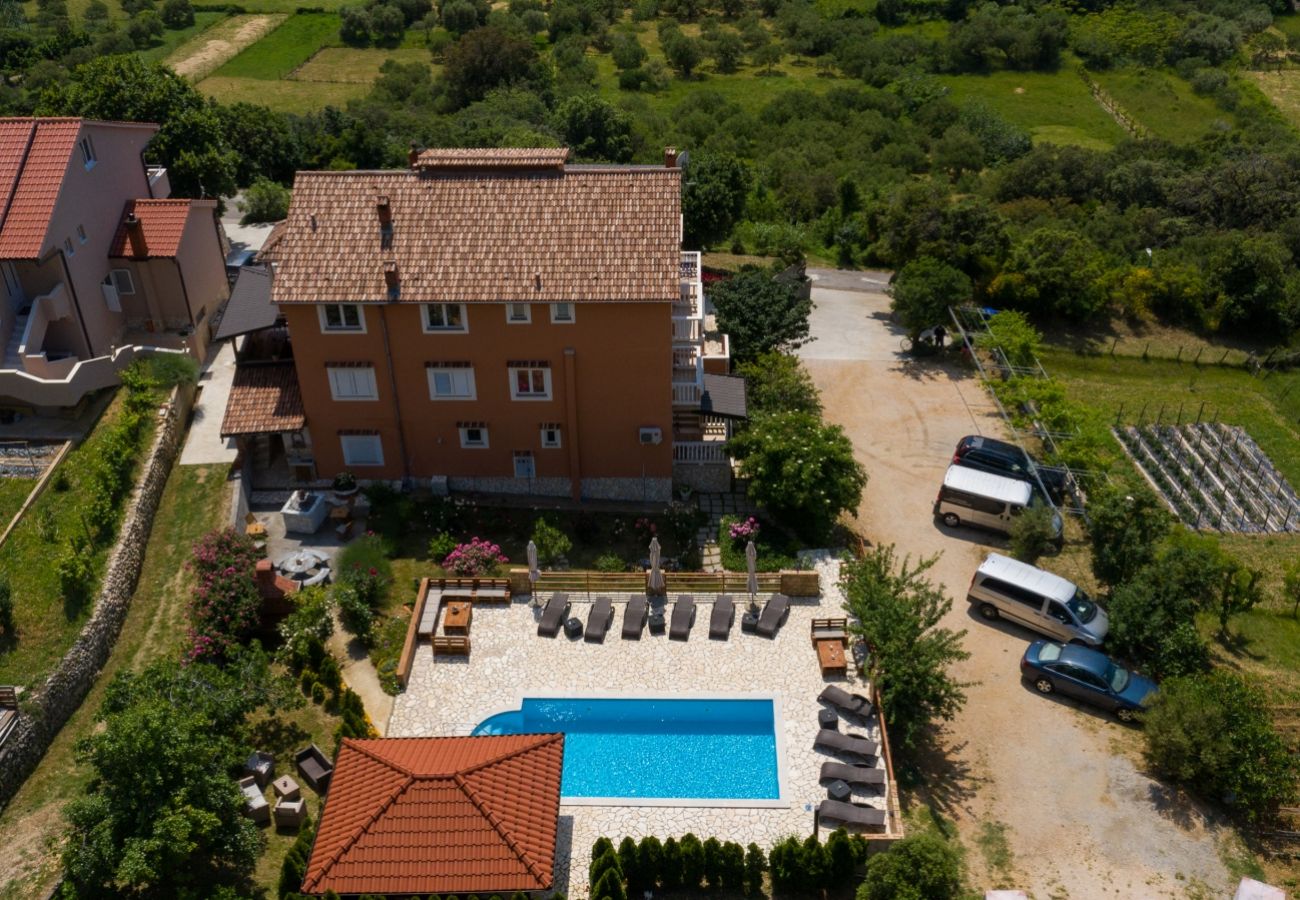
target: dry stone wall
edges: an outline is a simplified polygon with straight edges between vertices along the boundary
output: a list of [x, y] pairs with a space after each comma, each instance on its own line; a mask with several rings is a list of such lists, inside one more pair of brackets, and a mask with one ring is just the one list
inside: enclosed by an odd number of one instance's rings
[[115, 545], [108, 562], [94, 610], [72, 647], [44, 683], [22, 700], [19, 721], [0, 751], [0, 809], [5, 806], [32, 772], [63, 725], [80, 706], [110, 654], [123, 625], [137, 585], [153, 520], [169, 473], [177, 453], [194, 394], [192, 385], [176, 389], [159, 413], [158, 429], [129, 504]]

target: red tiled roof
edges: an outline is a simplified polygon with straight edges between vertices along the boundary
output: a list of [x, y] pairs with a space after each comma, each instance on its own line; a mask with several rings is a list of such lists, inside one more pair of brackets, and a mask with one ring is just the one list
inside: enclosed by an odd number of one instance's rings
[[451, 148], [423, 150], [417, 156], [416, 167], [422, 169], [538, 168], [563, 166], [569, 155], [569, 148], [504, 148], [498, 149]]
[[563, 752], [563, 734], [346, 740], [340, 750], [303, 886], [305, 893], [376, 894], [479, 893], [545, 890], [552, 885]]
[[182, 237], [191, 209], [199, 203], [215, 209], [215, 201], [197, 201], [186, 199], [139, 199], [127, 201], [119, 226], [111, 244], [109, 254], [110, 258], [125, 258], [133, 255], [127, 236], [126, 220], [128, 215], [135, 214], [142, 224], [149, 258], [174, 257], [178, 254]]
[[234, 436], [298, 430], [305, 426], [305, 414], [294, 364], [289, 363], [259, 364], [237, 366], [228, 398], [220, 434], [222, 438]]
[[[302, 172], [297, 175], [283, 239], [268, 254], [277, 264], [272, 297], [274, 303], [389, 301], [384, 265], [396, 262], [400, 302], [470, 302], [671, 301], [679, 299], [680, 221], [680, 170], [675, 168], [621, 166], [571, 168], [496, 168], [467, 171]], [[378, 200], [387, 197], [392, 232], [385, 238], [381, 226]]]

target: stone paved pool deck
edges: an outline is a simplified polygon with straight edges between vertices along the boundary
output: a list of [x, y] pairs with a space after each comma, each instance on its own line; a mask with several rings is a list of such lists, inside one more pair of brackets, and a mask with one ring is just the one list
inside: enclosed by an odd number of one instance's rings
[[[427, 643], [419, 647], [406, 692], [397, 696], [387, 736], [466, 735], [487, 716], [518, 707], [521, 696], [622, 693], [628, 696], [763, 694], [774, 695], [779, 747], [783, 747], [785, 807], [747, 808], [736, 806], [596, 806], [561, 803], [555, 887], [572, 897], [586, 896], [590, 847], [596, 838], [655, 835], [662, 839], [687, 833], [768, 847], [792, 833], [802, 839], [812, 832], [814, 807], [827, 793], [818, 782], [822, 762], [843, 760], [812, 747], [819, 725], [817, 696], [828, 683], [858, 692], [868, 689], [859, 675], [822, 677], [810, 636], [811, 619], [844, 615], [838, 585], [838, 561], [818, 562], [822, 588], [821, 600], [793, 601], [788, 619], [774, 640], [740, 632], [745, 597], [736, 595], [736, 620], [726, 642], [708, 639], [712, 595], [696, 593], [697, 617], [687, 643], [644, 632], [639, 641], [621, 639], [624, 596], [615, 595], [615, 619], [603, 644], [536, 635], [538, 613], [523, 597], [508, 605], [475, 605], [471, 628], [472, 656], [434, 658]], [[875, 787], [856, 790], [852, 802], [886, 807], [886, 793]], [[881, 739], [874, 719], [867, 727], [841, 719], [840, 730]], [[585, 622], [589, 601], [583, 593], [571, 593], [572, 615]], [[699, 760], [699, 765], [744, 765], [744, 760]]]

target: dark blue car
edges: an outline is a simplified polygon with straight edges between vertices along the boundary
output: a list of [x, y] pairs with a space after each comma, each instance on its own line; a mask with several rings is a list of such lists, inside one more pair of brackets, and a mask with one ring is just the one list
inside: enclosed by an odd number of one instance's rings
[[1153, 681], [1123, 668], [1099, 651], [1077, 645], [1067, 645], [1039, 640], [1028, 647], [1021, 662], [1021, 676], [1043, 694], [1058, 693], [1112, 712], [1122, 721], [1131, 722], [1157, 687]]

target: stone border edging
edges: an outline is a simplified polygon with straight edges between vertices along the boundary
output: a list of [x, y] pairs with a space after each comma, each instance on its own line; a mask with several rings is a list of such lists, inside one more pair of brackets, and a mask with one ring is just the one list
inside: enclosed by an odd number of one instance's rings
[[105, 665], [124, 624], [138, 582], [153, 521], [163, 490], [180, 446], [180, 438], [196, 393], [195, 386], [178, 386], [158, 412], [160, 424], [136, 485], [103, 576], [94, 610], [75, 641], [42, 686], [21, 701], [19, 721], [0, 751], [0, 810], [5, 807], [38, 764], [62, 727], [80, 706]]

